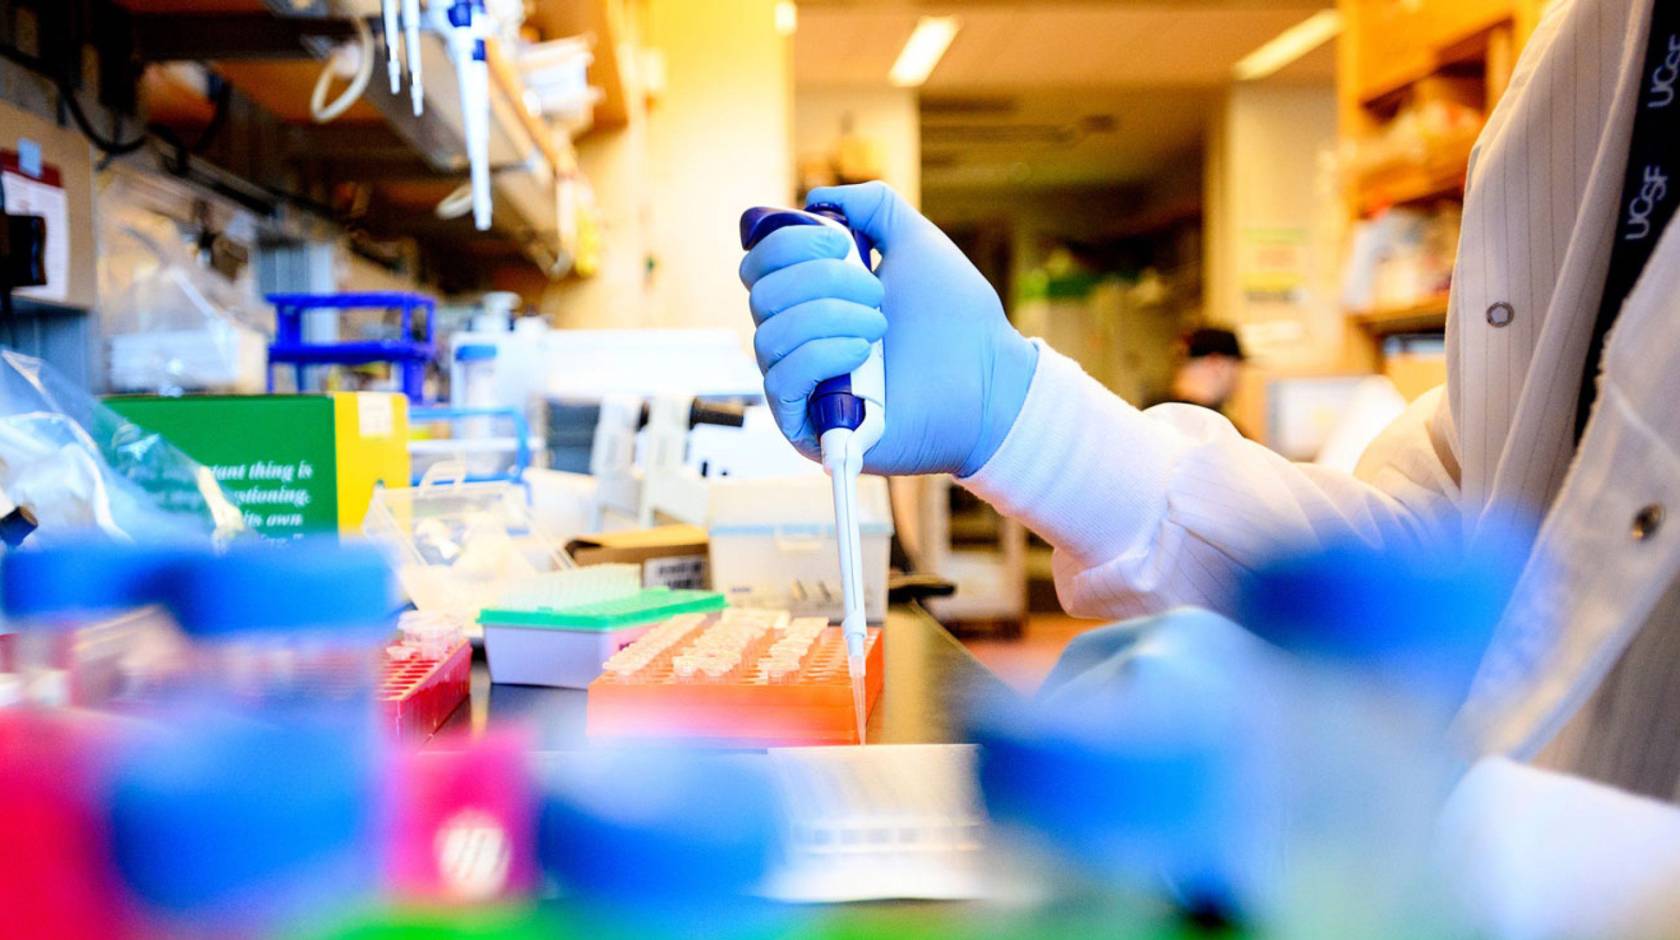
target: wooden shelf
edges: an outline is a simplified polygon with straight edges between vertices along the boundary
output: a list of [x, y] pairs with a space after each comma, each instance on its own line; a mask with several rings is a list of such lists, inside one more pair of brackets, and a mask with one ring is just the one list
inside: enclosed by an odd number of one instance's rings
[[[467, 179], [462, 113], [453, 65], [443, 41], [429, 32], [422, 39], [427, 108], [414, 116], [407, 88], [393, 95], [386, 80], [382, 48], [367, 90], [335, 122], [317, 125], [308, 103], [327, 48], [354, 33], [345, 12], [360, 9], [354, 0], [333, 0], [307, 16], [276, 15], [277, 4], [255, 0], [121, 0], [134, 10], [138, 51], [147, 63], [201, 62], [233, 89], [226, 101], [228, 124], [202, 156], [210, 162], [225, 161], [230, 172], [261, 178], [268, 186], [309, 193], [329, 210], [354, 205], [338, 218], [379, 239], [413, 238], [425, 245], [440, 270], [471, 272], [473, 266], [458, 262], [488, 253], [527, 258], [544, 276], [555, 277], [561, 256], [554, 180], [578, 174], [572, 141], [552, 130], [527, 104], [523, 81], [510, 57], [493, 40], [485, 43], [491, 93], [490, 158], [494, 166], [495, 220], [490, 232], [478, 232], [468, 219], [437, 220], [432, 208]], [[203, 90], [162, 68], [148, 68], [142, 81], [142, 107], [151, 119], [191, 139], [212, 121], [216, 109]], [[359, 192], [345, 196], [345, 182], [354, 182]], [[263, 151], [254, 157], [251, 142], [261, 139]]]
[[[1337, 92], [1342, 146], [1351, 151], [1379, 140], [1407, 112], [1439, 125], [1439, 107], [1490, 115], [1507, 89], [1517, 56], [1539, 21], [1543, 0], [1337, 0], [1344, 30], [1337, 44]], [[1393, 206], [1421, 206], [1464, 197], [1469, 161], [1477, 136], [1462, 118], [1458, 130], [1440, 134], [1409, 159], [1398, 146], [1393, 160], [1348, 163], [1342, 192], [1349, 217], [1364, 218]], [[1444, 295], [1399, 308], [1347, 313], [1350, 329], [1344, 360], [1350, 368], [1365, 369], [1381, 361], [1384, 338], [1401, 333], [1441, 331], [1447, 320], [1447, 299]]]
[[526, 22], [537, 29], [544, 40], [587, 34], [593, 38], [592, 60], [588, 72], [590, 85], [601, 90], [603, 98], [595, 105], [591, 130], [621, 128], [629, 122], [631, 85], [626, 72], [629, 63], [624, 60], [627, 50], [621, 46], [626, 30], [625, 18], [628, 14], [621, 0], [537, 0], [528, 13]]
[[1410, 332], [1424, 332], [1444, 329], [1448, 311], [1448, 295], [1442, 294], [1405, 307], [1380, 309], [1350, 314], [1350, 320], [1376, 335], [1386, 335]]
[[1424, 2], [1396, 3], [1389, 0], [1342, 0], [1341, 5], [1350, 27], [1346, 39], [1356, 67], [1345, 78], [1359, 101], [1372, 102], [1443, 68], [1479, 56], [1475, 40], [1521, 16], [1517, 9], [1531, 0], [1428, 0]]
[[486, 59], [490, 76], [494, 85], [507, 100], [509, 107], [534, 144], [543, 155], [556, 175], [568, 175], [576, 171], [576, 160], [568, 139], [559, 138], [527, 104], [524, 97], [524, 85], [516, 66], [505, 55], [496, 41], [490, 40], [485, 43]]
[[1433, 150], [1419, 162], [1390, 165], [1369, 170], [1359, 176], [1354, 186], [1353, 201], [1359, 214], [1365, 216], [1392, 206], [1419, 203], [1445, 197], [1462, 197], [1465, 187], [1470, 156], [1480, 129], [1437, 140]]

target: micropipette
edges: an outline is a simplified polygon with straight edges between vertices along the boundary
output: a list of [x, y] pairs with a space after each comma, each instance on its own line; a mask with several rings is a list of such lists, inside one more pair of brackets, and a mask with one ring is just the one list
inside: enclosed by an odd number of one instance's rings
[[[857, 482], [864, 454], [879, 440], [885, 428], [885, 390], [883, 341], [873, 341], [867, 360], [850, 374], [831, 378], [819, 384], [808, 401], [808, 417], [817, 432], [823, 465], [832, 481], [844, 611], [842, 630], [846, 643], [859, 742], [864, 744], [866, 719], [865, 664], [867, 621], [863, 589], [860, 527], [856, 506]], [[741, 219], [742, 248], [749, 250], [773, 231], [793, 225], [824, 225], [846, 232], [852, 244], [846, 260], [868, 269], [873, 246], [867, 236], [852, 230], [840, 206], [816, 203], [804, 211], [767, 208], [749, 209]]]
[[404, 50], [407, 56], [412, 114], [417, 117], [422, 115], [424, 107], [423, 54], [421, 43], [421, 30], [423, 25], [420, 0], [403, 0], [402, 17], [404, 29]]
[[424, 109], [423, 54], [421, 44], [422, 26], [443, 36], [456, 69], [461, 105], [462, 133], [468, 158], [474, 223], [479, 231], [489, 230], [494, 219], [489, 146], [490, 132], [490, 84], [485, 40], [492, 30], [484, 0], [438, 0], [426, 6], [423, 15], [420, 0], [381, 0], [392, 93], [396, 93], [400, 84], [397, 35], [399, 24], [403, 32], [402, 50], [407, 56], [412, 110], [419, 117]]
[[449, 7], [446, 14], [448, 47], [456, 68], [461, 101], [463, 130], [468, 158], [474, 222], [476, 230], [485, 231], [491, 227], [493, 210], [489, 150], [490, 120], [489, 79], [486, 55], [487, 15], [483, 0], [456, 0]]
[[401, 86], [401, 22], [399, 0], [382, 0], [382, 8], [384, 39], [386, 47], [388, 76], [391, 95], [399, 94]]

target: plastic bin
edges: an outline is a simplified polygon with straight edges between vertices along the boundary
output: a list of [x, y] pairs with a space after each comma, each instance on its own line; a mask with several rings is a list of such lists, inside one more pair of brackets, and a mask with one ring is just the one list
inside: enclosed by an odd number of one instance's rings
[[555, 544], [532, 520], [523, 488], [508, 482], [470, 483], [440, 479], [442, 472], [464, 471], [464, 467], [447, 468], [440, 465], [433, 470], [432, 477], [414, 487], [376, 490], [363, 527], [367, 536], [385, 545], [393, 560], [401, 586], [419, 610], [453, 617], [472, 635], [477, 634], [477, 616], [482, 609], [496, 605], [511, 585], [564, 566]]
[[492, 683], [586, 689], [600, 674], [606, 660], [666, 618], [685, 613], [716, 611], [726, 606], [723, 596], [712, 592], [647, 588], [627, 596], [558, 610], [539, 608], [487, 609], [480, 614]]
[[39, 706], [102, 707], [132, 705], [138, 697], [153, 690], [158, 674], [184, 662], [184, 644], [178, 631], [156, 606], [186, 553], [117, 543], [87, 542], [6, 554], [0, 567], [6, 621], [1, 626], [0, 645], [0, 706], [23, 703]]
[[[822, 616], [836, 621], [844, 615], [831, 483], [826, 476], [810, 476], [773, 479], [709, 481], [709, 563], [713, 589], [723, 593], [733, 606], [785, 609], [796, 616]], [[887, 595], [887, 575], [893, 525], [886, 479], [868, 475], [859, 479], [858, 500], [866, 613], [871, 623], [885, 621]]]

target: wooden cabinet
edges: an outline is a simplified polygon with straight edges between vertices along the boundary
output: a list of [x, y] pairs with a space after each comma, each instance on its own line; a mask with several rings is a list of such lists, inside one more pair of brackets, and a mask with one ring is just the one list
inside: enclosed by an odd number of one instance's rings
[[1458, 60], [1479, 57], [1478, 40], [1498, 29], [1529, 29], [1527, 15], [1518, 13], [1523, 3], [1510, 0], [1344, 0], [1342, 7], [1347, 36], [1353, 49], [1354, 72], [1347, 78], [1357, 99], [1370, 102], [1436, 72]]
[[[1339, 0], [1345, 29], [1337, 54], [1343, 196], [1351, 219], [1369, 219], [1397, 206], [1431, 214], [1462, 199], [1470, 152], [1488, 115], [1504, 93], [1519, 50], [1537, 23], [1544, 0]], [[1348, 312], [1374, 351], [1388, 333], [1440, 330], [1445, 321], [1445, 298], [1435, 289], [1387, 308]]]

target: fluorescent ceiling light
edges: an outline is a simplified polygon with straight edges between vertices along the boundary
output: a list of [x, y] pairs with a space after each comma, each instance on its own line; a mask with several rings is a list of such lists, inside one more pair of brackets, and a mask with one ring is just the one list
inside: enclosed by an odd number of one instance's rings
[[890, 72], [889, 79], [893, 85], [901, 87], [915, 87], [924, 83], [935, 68], [951, 43], [959, 28], [958, 18], [952, 16], [925, 16], [920, 18]]
[[796, 33], [798, 21], [798, 10], [794, 0], [780, 0], [774, 6], [774, 24], [777, 33], [782, 36], [791, 36]]
[[1342, 31], [1341, 14], [1333, 8], [1319, 12], [1283, 32], [1235, 64], [1233, 71], [1237, 81], [1254, 81], [1270, 76], [1334, 38]]

